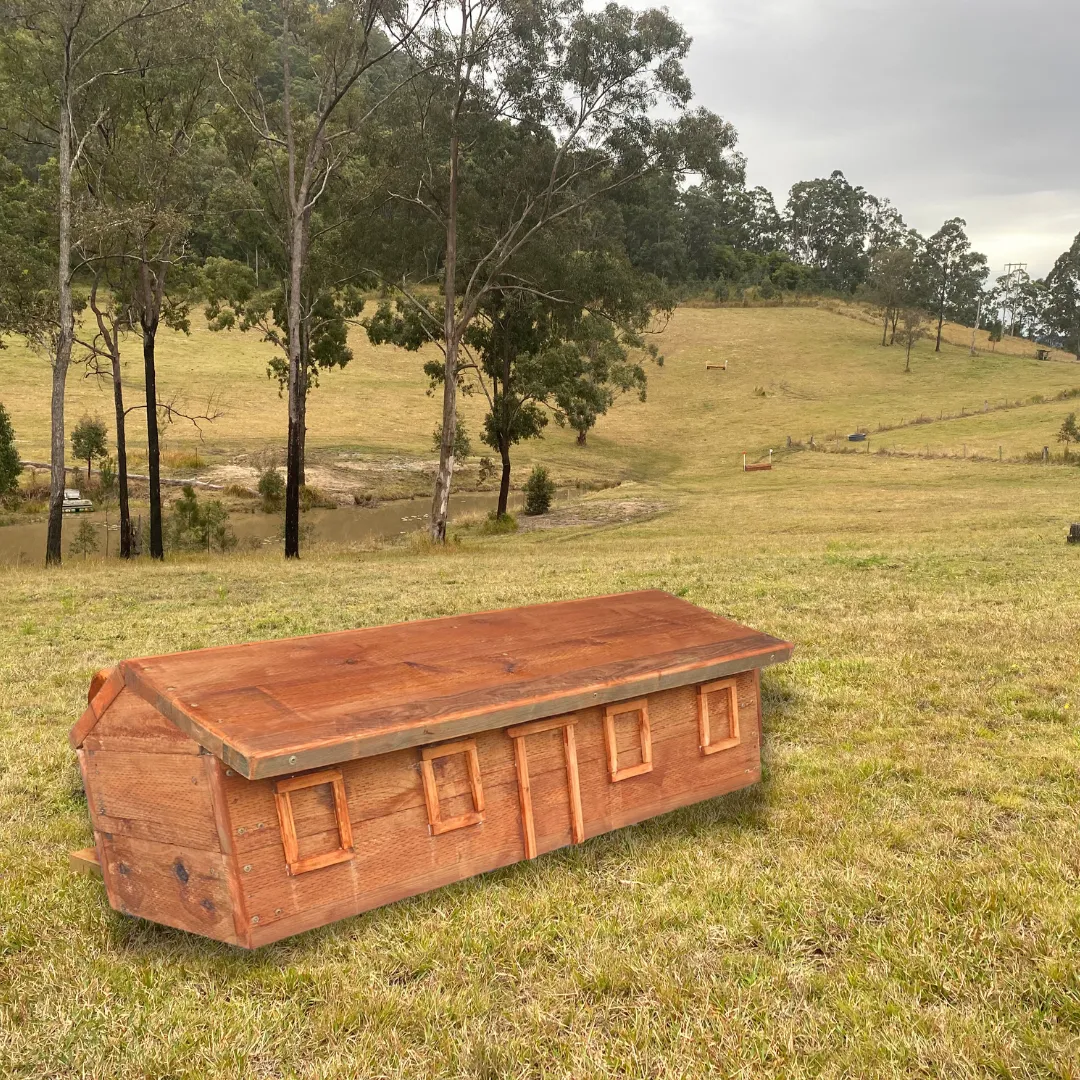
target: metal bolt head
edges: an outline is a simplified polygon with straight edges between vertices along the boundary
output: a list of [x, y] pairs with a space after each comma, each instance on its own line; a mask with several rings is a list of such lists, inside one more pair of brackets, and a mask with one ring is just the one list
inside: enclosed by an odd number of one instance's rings
[[243, 867], [243, 873], [250, 873], [252, 870], [252, 864], [248, 864]]
[[260, 919], [259, 915], [255, 915], [251, 917], [251, 923], [254, 925], [259, 923]]
[[233, 770], [229, 769], [227, 770], [226, 771], [226, 776], [230, 777], [234, 775], [234, 774]]
[[279, 916], [283, 914], [283, 909], [279, 907], [280, 908], [276, 908], [274, 912], [275, 916]]
[[290, 764], [295, 764], [297, 761], [297, 755], [293, 755], [289, 757], [288, 762]]
[[237, 829], [237, 834], [240, 835], [244, 835], [246, 831], [245, 827], [242, 826]]
[[265, 828], [265, 823], [261, 822], [260, 821], [257, 825], [257, 829], [261, 830]]

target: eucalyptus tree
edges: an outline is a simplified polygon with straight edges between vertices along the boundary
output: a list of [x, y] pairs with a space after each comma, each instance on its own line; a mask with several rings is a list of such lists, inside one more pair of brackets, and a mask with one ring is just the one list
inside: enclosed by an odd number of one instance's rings
[[[347, 340], [348, 329], [363, 309], [363, 294], [352, 280], [351, 261], [340, 243], [311, 245], [300, 300], [300, 404], [297, 428], [299, 441], [299, 484], [305, 484], [306, 430], [306, 409], [310, 391], [319, 385], [320, 374], [347, 366], [353, 355]], [[205, 314], [211, 331], [231, 330], [252, 331], [275, 348], [267, 363], [267, 375], [278, 383], [280, 393], [288, 392], [290, 372], [287, 293], [282, 263], [273, 257], [277, 249], [269, 244], [270, 264], [264, 263], [263, 277], [271, 283], [261, 287], [255, 270], [246, 263], [214, 255], [206, 260], [200, 274], [201, 292], [206, 301]], [[320, 213], [312, 219], [318, 223]]]
[[353, 158], [376, 112], [409, 74], [392, 60], [435, 6], [435, 0], [338, 0], [332, 3], [303, 0], [253, 0], [237, 11], [229, 37], [234, 44], [218, 65], [218, 77], [238, 122], [231, 134], [233, 160], [259, 177], [260, 209], [281, 253], [284, 326], [279, 324], [287, 342], [288, 440], [285, 512], [285, 557], [299, 557], [299, 517], [308, 365], [304, 364], [304, 298], [312, 238], [313, 215]]
[[[667, 169], [674, 175], [709, 166], [709, 156], [719, 152], [714, 136], [721, 121], [710, 114], [688, 112], [691, 89], [681, 67], [690, 43], [681, 26], [659, 9], [636, 12], [612, 3], [600, 10], [586, 10], [581, 0], [447, 0], [409, 45], [415, 67], [426, 73], [413, 81], [398, 111], [401, 169], [391, 196], [431, 225], [430, 239], [419, 246], [422, 251], [439, 250], [435, 268], [423, 268], [442, 286], [441, 333], [432, 336], [443, 351], [442, 438], [431, 512], [431, 537], [444, 541], [452, 480], [462, 345], [490, 294], [499, 291], [541, 292], [521, 254], [561, 221], [644, 176]], [[409, 280], [417, 265], [399, 267], [398, 288], [405, 302], [424, 306]], [[662, 102], [676, 118], [655, 120], [653, 110]]]
[[45, 564], [58, 566], [62, 559], [62, 510], [65, 469], [64, 397], [75, 332], [72, 255], [76, 205], [73, 196], [73, 179], [90, 136], [109, 108], [100, 99], [104, 84], [126, 76], [131, 69], [115, 54], [119, 40], [188, 6], [189, 0], [6, 0], [0, 10], [0, 94], [21, 136], [44, 144], [55, 157], [49, 165], [55, 172], [55, 226], [56, 245], [54, 322], [47, 339], [52, 368], [51, 417], [51, 482]]
[[[132, 315], [121, 288], [120, 280], [123, 263], [108, 246], [98, 243], [93, 255], [84, 258], [92, 267], [92, 282], [87, 304], [94, 317], [96, 332], [78, 334], [77, 341], [83, 346], [88, 370], [97, 376], [108, 378], [112, 385], [117, 451], [117, 488], [119, 509], [120, 557], [127, 559], [133, 556], [133, 534], [131, 522], [127, 445], [127, 416], [130, 409], [125, 404], [121, 358], [122, 338], [133, 330]], [[84, 248], [89, 251], [93, 246], [84, 241]]]
[[[590, 429], [621, 393], [634, 392], [644, 401], [647, 383], [643, 360], [663, 361], [648, 334], [655, 316], [669, 316], [675, 301], [657, 278], [632, 268], [625, 254], [592, 238], [592, 250], [577, 249], [570, 236], [589, 232], [588, 223], [569, 219], [559, 237], [547, 236], [545, 244], [526, 249], [525, 257], [538, 288], [495, 287], [486, 292], [463, 337], [456, 371], [461, 392], [482, 397], [487, 405], [481, 439], [501, 456], [501, 477], [497, 515], [506, 514], [511, 477], [511, 449], [519, 442], [541, 436], [551, 419], [574, 429], [582, 446]], [[385, 300], [366, 324], [373, 344], [392, 343], [412, 351], [434, 340], [445, 350], [443, 313], [436, 302], [413, 303], [399, 296], [395, 305]], [[423, 367], [434, 388], [444, 382], [444, 361], [433, 357]]]
[[927, 289], [927, 301], [937, 319], [935, 352], [940, 352], [943, 324], [946, 318], [953, 314], [963, 316], [980, 294], [988, 273], [986, 256], [973, 251], [965, 231], [967, 222], [960, 218], [953, 218], [945, 222], [942, 227], [927, 240], [921, 252], [920, 263]]
[[0, 349], [6, 335], [20, 336], [35, 346], [42, 346], [56, 326], [55, 262], [56, 248], [51, 235], [51, 219], [47, 203], [48, 191], [44, 184], [31, 184], [18, 165], [2, 156], [5, 147], [0, 144]]
[[865, 294], [881, 313], [883, 321], [882, 347], [895, 343], [898, 322], [903, 311], [924, 304], [926, 291], [920, 256], [925, 241], [912, 229], [905, 234], [897, 245], [879, 250], [872, 258]]
[[785, 214], [790, 252], [796, 260], [815, 268], [824, 287], [842, 292], [853, 292], [866, 278], [868, 267], [867, 240], [870, 221], [870, 208], [865, 190], [848, 182], [843, 173], [837, 170], [830, 177], [798, 182], [791, 188]]
[[1080, 234], [1078, 234], [1069, 249], [1059, 256], [1046, 279], [1047, 296], [1046, 319], [1050, 330], [1067, 345], [1071, 343], [1075, 353], [1080, 357]]
[[[164, 558], [164, 533], [160, 476], [160, 423], [171, 414], [163, 407], [158, 393], [156, 347], [161, 326], [188, 333], [192, 277], [188, 240], [196, 222], [205, 216], [210, 181], [220, 160], [207, 119], [216, 106], [219, 87], [214, 59], [226, 7], [206, 0], [194, 0], [171, 14], [167, 24], [139, 23], [119, 37], [112, 52], [127, 74], [107, 86], [100, 118], [85, 143], [78, 174], [84, 188], [84, 226], [80, 252], [96, 284], [107, 280], [108, 290], [93, 289], [93, 310], [98, 331], [94, 352], [108, 358], [114, 387], [118, 453], [126, 443], [125, 410], [120, 383], [119, 348], [125, 330], [140, 338], [149, 474], [149, 555]], [[122, 506], [126, 498], [126, 466], [119, 477]], [[123, 519], [120, 550], [125, 551]]]

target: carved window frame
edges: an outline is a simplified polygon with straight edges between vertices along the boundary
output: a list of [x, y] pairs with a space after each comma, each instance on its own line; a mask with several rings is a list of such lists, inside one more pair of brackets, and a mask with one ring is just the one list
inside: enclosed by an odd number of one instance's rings
[[[481, 823], [484, 819], [485, 805], [476, 740], [459, 740], [455, 742], [421, 748], [420, 768], [430, 835], [440, 835], [447, 832]], [[448, 820], [442, 820], [437, 783], [432, 762], [437, 759], [465, 754], [474, 810]]]
[[[326, 769], [277, 781], [275, 785], [275, 802], [288, 872], [292, 876], [348, 861], [356, 857], [343, 775], [339, 769]], [[301, 858], [290, 796], [293, 792], [328, 784], [332, 790], [336, 824], [339, 836], [339, 849]]]
[[[611, 782], [617, 782], [651, 772], [653, 767], [650, 723], [647, 698], [612, 704], [605, 707], [603, 722], [604, 736], [608, 770]], [[641, 763], [620, 769], [618, 762], [618, 752], [615, 717], [628, 714], [638, 713], [638, 723], [641, 757]]]
[[[700, 746], [702, 754], [709, 755], [739, 746], [741, 740], [737, 680], [732, 677], [699, 685], [698, 690], [698, 713]], [[708, 706], [708, 695], [726, 691], [728, 698], [728, 730], [726, 736], [714, 741], [714, 734]]]
[[575, 735], [576, 714], [515, 725], [504, 730], [513, 742], [525, 857], [532, 860], [538, 853], [528, 763], [526, 740], [529, 736], [553, 730], [561, 730], [567, 783], [572, 843], [583, 843], [585, 838]]

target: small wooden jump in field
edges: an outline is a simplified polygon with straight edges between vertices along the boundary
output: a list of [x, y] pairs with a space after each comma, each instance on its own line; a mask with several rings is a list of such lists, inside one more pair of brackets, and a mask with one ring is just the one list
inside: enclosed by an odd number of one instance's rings
[[760, 780], [760, 668], [788, 659], [792, 646], [656, 590], [123, 661], [91, 683], [88, 707], [70, 735], [82, 770], [94, 837], [93, 847], [71, 854], [73, 868], [102, 874], [109, 903], [124, 913], [251, 948], [745, 787]]
[[769, 449], [769, 458], [767, 462], [747, 463], [747, 455], [744, 451], [742, 457], [743, 458], [742, 467], [744, 472], [767, 471], [772, 469], [772, 464], [773, 450]]
[[726, 360], [722, 363], [716, 363], [706, 362], [705, 367], [706, 370], [721, 370], [726, 371], [728, 367], [728, 361]]

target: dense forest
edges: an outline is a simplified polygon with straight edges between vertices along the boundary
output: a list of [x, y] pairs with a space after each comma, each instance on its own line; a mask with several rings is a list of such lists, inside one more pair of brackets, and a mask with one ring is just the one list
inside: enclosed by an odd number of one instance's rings
[[[928, 320], [940, 339], [946, 318], [1076, 347], [1080, 330], [1080, 236], [1043, 282], [1015, 273], [993, 282], [957, 216], [926, 238], [907, 226], [898, 209], [837, 173], [795, 184], [781, 207], [770, 191], [746, 185], [746, 164], [732, 123], [695, 105], [683, 65], [691, 41], [667, 11], [588, 7], [576, 0], [5, 0], [0, 6], [0, 335], [24, 338], [52, 360], [52, 474], [47, 562], [59, 563], [65, 462], [64, 388], [72, 364], [87, 364], [113, 384], [124, 554], [129, 554], [125, 430], [136, 416], [146, 424], [150, 475], [150, 554], [164, 555], [157, 426], [169, 408], [157, 395], [155, 343], [162, 326], [183, 332], [196, 311], [218, 332], [255, 333], [275, 347], [270, 367], [289, 403], [284, 552], [298, 556], [308, 394], [350, 359], [348, 328], [362, 323], [372, 342], [428, 350], [425, 369], [443, 402], [431, 529], [443, 541], [456, 454], [458, 393], [481, 394], [488, 405], [481, 438], [501, 457], [504, 511], [513, 444], [539, 434], [550, 420], [573, 427], [580, 441], [620, 393], [646, 394], [648, 365], [661, 359], [648, 330], [689, 295], [760, 302], [802, 292], [862, 297], [880, 313], [883, 345], [908, 339]], [[122, 382], [121, 355], [135, 348], [142, 359], [141, 401]]]

